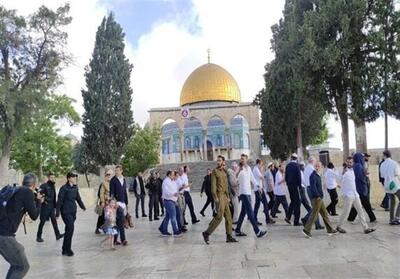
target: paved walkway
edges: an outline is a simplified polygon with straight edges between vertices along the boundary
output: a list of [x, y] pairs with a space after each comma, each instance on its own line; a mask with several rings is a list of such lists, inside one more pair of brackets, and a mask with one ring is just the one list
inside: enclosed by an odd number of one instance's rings
[[[128, 247], [120, 247], [115, 251], [101, 249], [99, 244], [103, 237], [94, 235], [95, 215], [92, 208], [85, 212], [79, 210], [73, 242], [74, 258], [61, 257], [61, 241], [56, 243], [50, 222], [46, 224], [44, 235], [45, 243], [39, 244], [35, 242], [37, 222], [27, 225], [28, 234], [24, 235], [21, 225], [17, 238], [25, 247], [32, 267], [26, 278], [208, 278], [400, 278], [400, 227], [387, 226], [388, 214], [380, 209], [375, 210], [379, 221], [376, 232], [368, 235], [362, 233], [361, 225], [345, 224], [348, 234], [331, 236], [322, 231], [313, 231], [313, 239], [305, 239], [301, 232], [301, 227], [290, 226], [285, 223], [281, 214], [276, 224], [267, 227], [269, 233], [262, 239], [255, 238], [249, 223], [245, 223], [243, 230], [249, 235], [235, 244], [226, 244], [223, 223], [211, 237], [211, 245], [205, 245], [200, 234], [207, 227], [210, 217], [201, 218], [201, 223], [189, 227], [189, 232], [179, 239], [160, 237], [157, 229], [159, 222], [150, 222], [146, 219], [135, 220], [136, 229], [127, 231]], [[206, 198], [200, 199], [197, 193], [193, 193], [196, 210], [198, 212]], [[8, 265], [0, 259], [0, 277], [4, 278]], [[337, 222], [337, 217], [333, 217], [333, 222]]]

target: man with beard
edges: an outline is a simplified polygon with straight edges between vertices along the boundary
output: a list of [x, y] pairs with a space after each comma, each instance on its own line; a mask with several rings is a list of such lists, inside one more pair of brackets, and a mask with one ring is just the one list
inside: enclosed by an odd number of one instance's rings
[[228, 180], [227, 173], [224, 167], [225, 159], [223, 156], [219, 155], [217, 159], [217, 168], [212, 171], [211, 178], [211, 189], [216, 208], [217, 208], [217, 213], [210, 223], [208, 229], [202, 233], [205, 243], [209, 245], [209, 237], [215, 230], [221, 222], [223, 217], [225, 220], [226, 242], [231, 244], [238, 241], [232, 237], [232, 219], [230, 210], [229, 205], [229, 201]]
[[40, 222], [38, 227], [37, 236], [37, 242], [45, 242], [42, 238], [42, 234], [43, 228], [46, 222], [50, 219], [52, 224], [55, 235], [57, 240], [61, 239], [65, 235], [60, 233], [55, 215], [56, 213], [56, 197], [55, 180], [55, 176], [53, 172], [49, 172], [47, 177], [48, 181], [40, 186], [40, 191], [44, 198], [44, 202], [42, 203], [40, 217]]

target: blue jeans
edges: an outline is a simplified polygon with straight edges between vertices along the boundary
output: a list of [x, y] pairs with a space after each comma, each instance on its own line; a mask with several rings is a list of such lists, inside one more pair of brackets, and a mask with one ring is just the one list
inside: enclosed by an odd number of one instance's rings
[[[303, 219], [305, 225], [307, 223], [308, 219], [310, 216], [312, 212], [312, 210], [308, 211], [308, 212]], [[317, 216], [317, 218], [315, 222], [315, 227], [317, 228], [321, 227], [320, 221], [319, 220], [319, 216]], [[311, 191], [309, 185], [307, 188], [306, 186], [307, 194], [310, 198], [311, 195]]]
[[235, 231], [236, 233], [240, 233], [241, 231], [241, 227], [244, 220], [245, 215], [247, 214], [248, 218], [250, 221], [253, 227], [255, 234], [257, 235], [260, 231], [258, 227], [257, 223], [255, 219], [253, 210], [251, 204], [251, 196], [249, 195], [240, 195], [239, 199], [242, 203], [242, 206], [240, 214]]
[[261, 203], [263, 204], [263, 211], [265, 215], [267, 223], [268, 222], [271, 220], [269, 213], [269, 210], [268, 203], [266, 195], [264, 191], [261, 194], [259, 191], [255, 191], [256, 203], [255, 201], [254, 212], [255, 219], [258, 223], [258, 219], [257, 217], [259, 208]]
[[180, 233], [179, 232], [176, 216], [176, 204], [174, 201], [170, 200], [164, 200], [164, 204], [166, 212], [164, 219], [159, 228], [159, 230], [163, 233], [168, 233], [168, 224], [170, 220], [173, 230], [174, 234]]

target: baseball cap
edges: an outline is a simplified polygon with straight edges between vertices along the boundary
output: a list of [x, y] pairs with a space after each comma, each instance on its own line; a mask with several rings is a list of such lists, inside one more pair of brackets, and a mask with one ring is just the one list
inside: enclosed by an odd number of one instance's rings
[[72, 172], [68, 172], [67, 175], [67, 179], [73, 177], [78, 177], [78, 175], [77, 174]]

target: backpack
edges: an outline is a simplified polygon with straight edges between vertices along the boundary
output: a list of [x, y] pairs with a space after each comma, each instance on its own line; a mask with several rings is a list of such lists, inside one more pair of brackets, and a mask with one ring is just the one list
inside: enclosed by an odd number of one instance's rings
[[6, 217], [7, 215], [6, 207], [7, 207], [8, 202], [13, 196], [16, 192], [17, 188], [15, 186], [7, 185], [0, 189], [0, 220]]

